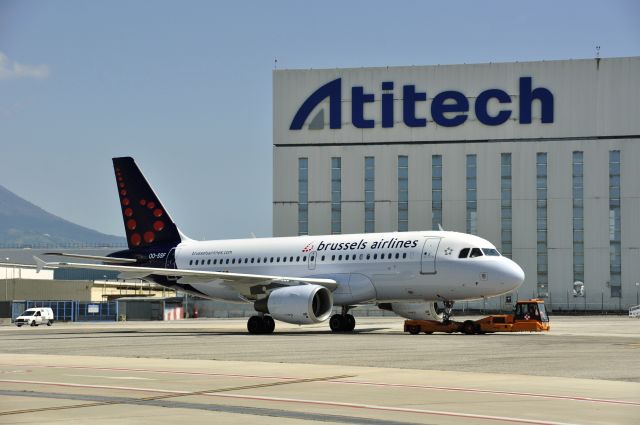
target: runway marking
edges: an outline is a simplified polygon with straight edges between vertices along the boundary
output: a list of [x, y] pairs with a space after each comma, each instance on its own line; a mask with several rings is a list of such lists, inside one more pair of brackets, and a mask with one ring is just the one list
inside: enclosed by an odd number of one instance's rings
[[[406, 388], [453, 392], [481, 393], [494, 395], [539, 398], [566, 400], [595, 403], [640, 406], [640, 402], [621, 400], [564, 395], [511, 391], [491, 390], [475, 388], [433, 386], [417, 384], [402, 384], [360, 381], [334, 380], [322, 381], [332, 384], [356, 385], [394, 388]], [[207, 376], [226, 377], [248, 379], [263, 379], [296, 380], [300, 378], [281, 376], [228, 374], [208, 372], [199, 372], [134, 368], [117, 368], [82, 366], [38, 365], [12, 365], [15, 367], [51, 368], [56, 369], [76, 369], [110, 371], [133, 372], [202, 376]]]
[[154, 380], [156, 380], [152, 378], [136, 377], [130, 376], [132, 377], [124, 376], [117, 376], [95, 375], [89, 375], [67, 374], [63, 375], [66, 376], [76, 377], [99, 378], [105, 379], [122, 380], [145, 380], [149, 381]]
[[[134, 391], [165, 393], [162, 395], [130, 400], [132, 404], [147, 401], [155, 401], [170, 398], [201, 395], [207, 396], [273, 402], [303, 404], [383, 411], [421, 414], [438, 416], [457, 417], [467, 419], [500, 421], [538, 425], [576, 425], [569, 423], [544, 420], [456, 412], [425, 409], [421, 409], [354, 403], [301, 399], [235, 394], [221, 394], [222, 392], [289, 384], [288, 382], [229, 388], [225, 388], [217, 390], [195, 391], [197, 392], [162, 389], [150, 389], [135, 387], [126, 387], [98, 385], [48, 382], [44, 381], [0, 380], [0, 382], [11, 383], [46, 385], [68, 387], [106, 389], [116, 389]], [[111, 401], [63, 406], [17, 410], [5, 412], [0, 412], [0, 416], [39, 412], [43, 411], [60, 410], [121, 404], [127, 404], [126, 400]], [[313, 382], [316, 380], [305, 380]]]
[[[290, 381], [291, 380], [275, 382], [242, 386], [228, 387], [219, 389], [195, 391], [149, 390], [152, 392], [160, 392], [165, 394], [137, 399], [135, 400], [139, 402], [154, 401], [171, 398], [188, 396], [209, 395], [216, 393], [246, 390], [294, 384], [353, 377], [350, 375], [339, 375], [337, 376], [315, 378], [306, 378]], [[141, 388], [121, 387], [87, 384], [60, 383], [41, 381], [13, 380], [0, 380], [0, 382], [59, 386], [70, 387], [78, 387], [102, 389], [115, 389], [139, 391], [149, 391]], [[118, 404], [122, 404], [124, 401], [108, 401], [104, 402], [90, 403], [72, 405], [51, 407], [0, 412], [0, 416], [37, 412], [42, 411], [71, 409]]]

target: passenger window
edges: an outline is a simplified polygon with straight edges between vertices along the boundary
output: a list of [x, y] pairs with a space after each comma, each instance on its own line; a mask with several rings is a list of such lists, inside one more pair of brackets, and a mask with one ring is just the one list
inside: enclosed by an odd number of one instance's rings
[[283, 262], [286, 262], [287, 261], [287, 257], [283, 257]]
[[356, 259], [356, 255], [354, 253], [352, 256], [352, 260], [355, 260]]
[[226, 264], [229, 264], [229, 259], [226, 259]]
[[395, 258], [398, 259], [399, 259], [399, 255], [401, 254], [397, 253], [396, 252]]
[[236, 259], [234, 259], [236, 258], [232, 259], [232, 264], [235, 264]]
[[255, 259], [253, 258], [251, 258], [251, 263], [253, 264]]
[[259, 262], [260, 264], [261, 260], [258, 256], [257, 261], [258, 264]]
[[277, 262], [280, 262], [280, 257], [277, 257]]
[[306, 262], [306, 256], [303, 256], [303, 257], [302, 261], [305, 262]]
[[245, 258], [244, 262], [245, 264], [248, 263], [248, 258]]
[[293, 262], [293, 256], [290, 257], [290, 262]]
[[274, 259], [274, 257], [271, 257], [270, 259], [270, 263], [273, 263]]
[[359, 256], [359, 260], [363, 260], [364, 256], [364, 254], [360, 254]]
[[300, 260], [300, 256], [297, 256], [296, 258], [296, 262], [299, 262]]
[[465, 248], [461, 250], [459, 254], [459, 258], [467, 258], [468, 254], [469, 254], [470, 248]]
[[332, 255], [331, 260], [334, 261], [335, 261], [335, 255]]
[[193, 260], [190, 260], [189, 263], [189, 265], [193, 265]]
[[407, 253], [403, 253], [403, 257], [401, 258], [406, 259], [407, 257]]
[[339, 255], [338, 258], [339, 261], [343, 260], [342, 259], [342, 255]]
[[367, 254], [366, 257], [367, 260], [370, 260], [371, 255], [369, 254]]
[[374, 254], [373, 259], [376, 260], [377, 258], [377, 254], [378, 253]]
[[267, 263], [267, 257], [264, 257], [263, 262], [263, 263]]
[[325, 255], [322, 255], [321, 260], [323, 263], [325, 260]]
[[471, 251], [470, 258], [472, 258], [479, 257], [483, 255], [481, 250], [478, 248], [473, 248]]

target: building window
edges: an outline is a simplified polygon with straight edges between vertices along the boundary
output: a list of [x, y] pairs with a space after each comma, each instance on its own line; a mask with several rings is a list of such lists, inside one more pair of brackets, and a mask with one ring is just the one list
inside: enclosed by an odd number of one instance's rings
[[408, 156], [398, 156], [398, 231], [408, 231]]
[[466, 232], [472, 234], [477, 234], [477, 157], [474, 153], [466, 156]]
[[432, 230], [439, 230], [439, 226], [442, 225], [443, 220], [442, 219], [442, 155], [433, 155], [432, 158]]
[[584, 283], [584, 202], [583, 179], [583, 151], [574, 151], [572, 157], [572, 188], [573, 210], [573, 278], [574, 282], [579, 281]]
[[375, 157], [365, 157], [364, 176], [364, 211], [365, 215], [364, 224], [364, 229], [365, 233], [371, 233], [375, 231]]
[[308, 158], [298, 158], [298, 235], [308, 235]]
[[620, 150], [614, 150], [609, 152], [609, 228], [610, 250], [610, 275], [611, 297], [621, 297], [621, 205], [620, 196], [621, 182], [620, 177], [621, 173], [620, 154]]
[[501, 156], [501, 244], [502, 254], [508, 258], [512, 258], [512, 178], [511, 153], [502, 153]]
[[538, 297], [548, 297], [548, 263], [547, 240], [547, 153], [541, 152], [536, 154], [536, 194], [537, 240], [537, 287]]
[[332, 157], [331, 160], [331, 234], [341, 234], [341, 157]]

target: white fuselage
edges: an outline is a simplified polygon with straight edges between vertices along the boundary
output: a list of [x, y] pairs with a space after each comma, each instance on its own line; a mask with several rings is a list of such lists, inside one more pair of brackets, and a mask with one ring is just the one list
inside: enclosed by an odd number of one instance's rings
[[[524, 273], [516, 263], [498, 254], [493, 244], [476, 236], [454, 232], [436, 231], [405, 232], [247, 239], [207, 241], [188, 241], [180, 243], [175, 250], [175, 260], [177, 269], [185, 269], [299, 277], [320, 277], [334, 279], [339, 284], [333, 295], [334, 305], [348, 305], [371, 302], [422, 300], [428, 301], [445, 300], [464, 300], [496, 296], [513, 290], [524, 282]], [[191, 286], [210, 298], [232, 301], [255, 301], [259, 296], [243, 296], [221, 280], [191, 284]], [[469, 247], [468, 252], [481, 252], [480, 256], [460, 258], [460, 252]]]

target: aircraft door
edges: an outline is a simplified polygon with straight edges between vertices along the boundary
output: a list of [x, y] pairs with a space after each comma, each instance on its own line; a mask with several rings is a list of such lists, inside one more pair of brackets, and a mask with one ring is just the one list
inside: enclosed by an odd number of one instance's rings
[[317, 254], [316, 251], [313, 251], [309, 253], [308, 260], [308, 269], [310, 270], [314, 270], [316, 266], [316, 258]]
[[421, 258], [421, 274], [433, 274], [437, 273], [436, 266], [436, 259], [438, 247], [441, 239], [439, 238], [427, 238], [423, 246]]

